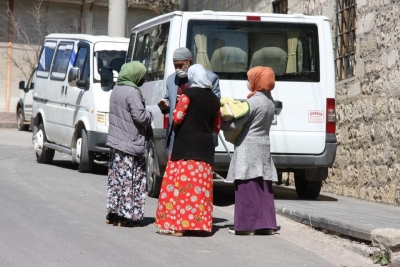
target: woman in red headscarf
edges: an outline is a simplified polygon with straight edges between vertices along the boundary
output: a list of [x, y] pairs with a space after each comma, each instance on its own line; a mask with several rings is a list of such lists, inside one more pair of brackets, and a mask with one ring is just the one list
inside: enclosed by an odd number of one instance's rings
[[250, 111], [247, 115], [239, 119], [227, 122], [222, 122], [221, 129], [227, 131], [243, 128], [235, 143], [235, 150], [230, 165], [227, 177], [225, 182], [234, 182], [235, 188], [235, 201], [234, 228], [230, 228], [229, 232], [238, 235], [271, 234], [277, 229], [272, 182], [277, 181], [277, 172], [270, 153], [270, 141], [269, 134], [273, 119], [275, 108], [271, 92], [275, 86], [275, 76], [272, 68], [256, 66], [250, 69], [247, 73], [250, 93], [247, 97]]

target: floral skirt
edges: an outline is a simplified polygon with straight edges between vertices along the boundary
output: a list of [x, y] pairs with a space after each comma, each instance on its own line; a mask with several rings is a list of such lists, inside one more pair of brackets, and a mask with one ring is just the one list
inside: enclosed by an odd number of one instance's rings
[[204, 162], [191, 160], [181, 160], [177, 161], [168, 161], [162, 183], [156, 213], [156, 220], [155, 225], [160, 228], [166, 230], [182, 231], [187, 230], [201, 230], [211, 232], [212, 228], [213, 196], [213, 175], [212, 166]]
[[107, 212], [114, 213], [127, 219], [142, 220], [144, 215], [145, 206], [146, 184], [146, 165], [144, 157], [138, 157], [130, 155], [116, 149], [110, 148], [110, 156], [108, 172]]

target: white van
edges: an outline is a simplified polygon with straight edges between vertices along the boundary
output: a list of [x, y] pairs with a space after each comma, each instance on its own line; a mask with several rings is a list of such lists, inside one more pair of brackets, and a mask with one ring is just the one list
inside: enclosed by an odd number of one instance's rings
[[[147, 66], [148, 74], [142, 89], [148, 109], [152, 110], [155, 118], [149, 133], [150, 143], [148, 154], [148, 192], [150, 196], [158, 196], [160, 183], [167, 160], [167, 152], [164, 148], [165, 129], [167, 121], [156, 104], [165, 94], [165, 82], [168, 75], [174, 73], [172, 56], [175, 49], [181, 47], [188, 47], [193, 54], [194, 61], [211, 70], [219, 76], [221, 95], [237, 99], [244, 100], [248, 93], [246, 72], [253, 66], [271, 66], [276, 74], [276, 86], [272, 93], [276, 107], [276, 116], [270, 134], [272, 155], [281, 180], [282, 172], [294, 172], [296, 190], [300, 198], [318, 198], [323, 180], [327, 178], [328, 168], [333, 164], [336, 154], [337, 143], [335, 133], [335, 84], [334, 61], [330, 22], [328, 18], [320, 16], [290, 15], [279, 14], [201, 11], [203, 12], [174, 12], [160, 16], [142, 23], [133, 28], [126, 61], [138, 60]], [[215, 152], [214, 171], [224, 176], [231, 160], [221, 140]], [[234, 149], [233, 144], [227, 143], [228, 150], [233, 153]]]
[[32, 94], [36, 80], [36, 69], [31, 75], [26, 85], [24, 81], [19, 81], [19, 89], [23, 91], [20, 93], [20, 97], [16, 107], [17, 127], [18, 131], [24, 131], [28, 130], [31, 123], [32, 107], [33, 102], [33, 98]]
[[103, 91], [100, 82], [100, 74], [103, 67], [111, 68], [116, 76], [126, 58], [129, 38], [113, 38], [106, 36], [96, 36], [81, 34], [51, 34], [45, 37], [36, 74], [36, 82], [33, 94], [33, 109], [32, 116], [34, 149], [39, 163], [51, 163], [55, 151], [66, 153], [72, 156], [72, 161], [79, 163], [79, 172], [90, 172], [93, 168], [93, 161], [107, 159], [110, 150], [106, 145], [108, 126], [109, 101], [110, 91]]

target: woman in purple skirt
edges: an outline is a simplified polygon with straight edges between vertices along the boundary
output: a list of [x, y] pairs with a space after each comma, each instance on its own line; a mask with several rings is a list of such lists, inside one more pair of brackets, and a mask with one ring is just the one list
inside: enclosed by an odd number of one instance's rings
[[230, 228], [228, 232], [238, 235], [273, 234], [277, 228], [272, 182], [277, 181], [277, 172], [270, 153], [270, 143], [269, 134], [274, 115], [275, 106], [270, 91], [275, 87], [275, 75], [271, 68], [258, 66], [250, 69], [247, 73], [250, 93], [247, 97], [249, 106], [249, 113], [242, 118], [227, 122], [222, 122], [222, 131], [234, 131], [243, 127], [235, 143], [235, 150], [230, 165], [227, 177], [225, 182], [234, 182], [235, 188], [235, 197], [234, 228]]

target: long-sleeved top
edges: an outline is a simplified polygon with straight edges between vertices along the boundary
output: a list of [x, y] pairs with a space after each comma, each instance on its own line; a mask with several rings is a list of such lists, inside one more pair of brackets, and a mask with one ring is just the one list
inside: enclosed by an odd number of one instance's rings
[[151, 125], [153, 118], [151, 111], [146, 110], [145, 101], [141, 93], [140, 89], [130, 86], [120, 86], [116, 85], [111, 93], [110, 100], [109, 127], [107, 141], [106, 145], [135, 156], [142, 156], [145, 154], [146, 142], [146, 127]]
[[230, 163], [226, 182], [232, 182], [235, 180], [246, 180], [261, 177], [265, 180], [277, 181], [277, 172], [270, 153], [270, 141], [269, 134], [274, 116], [275, 106], [272, 98], [270, 92], [256, 92], [252, 97], [247, 100], [249, 107], [249, 113], [243, 117], [237, 120], [222, 122], [220, 127], [224, 131], [234, 131], [239, 128], [243, 127], [235, 143], [235, 150]]

